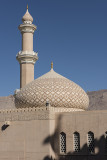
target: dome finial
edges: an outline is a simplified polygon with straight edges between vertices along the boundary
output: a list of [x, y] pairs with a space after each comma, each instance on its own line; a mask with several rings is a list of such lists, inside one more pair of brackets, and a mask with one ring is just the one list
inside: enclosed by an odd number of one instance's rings
[[53, 69], [53, 62], [51, 62], [51, 69]]
[[28, 9], [28, 3], [27, 5], [27, 11]]

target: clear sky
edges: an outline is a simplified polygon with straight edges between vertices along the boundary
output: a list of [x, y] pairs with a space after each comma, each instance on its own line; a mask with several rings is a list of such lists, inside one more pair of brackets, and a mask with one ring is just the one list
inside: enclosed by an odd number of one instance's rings
[[51, 62], [52, 60], [54, 64], [54, 70], [60, 74], [64, 76], [78, 84], [86, 91], [91, 91], [103, 89], [107, 89], [107, 0], [1, 0], [0, 3], [0, 96], [7, 96], [14, 93], [14, 90], [20, 87], [20, 70], [18, 62], [16, 60], [16, 55], [21, 49], [21, 35], [18, 29], [18, 25], [22, 23], [21, 18], [25, 14], [27, 3], [29, 6], [29, 13], [33, 16], [34, 20], [33, 24], [37, 25], [37, 29], [34, 35], [34, 51], [38, 52], [39, 58], [35, 65], [35, 79], [40, 76], [49, 71]]

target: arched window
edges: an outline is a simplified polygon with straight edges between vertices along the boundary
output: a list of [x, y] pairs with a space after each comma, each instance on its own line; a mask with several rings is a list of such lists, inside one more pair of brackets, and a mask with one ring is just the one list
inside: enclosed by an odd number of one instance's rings
[[61, 132], [60, 135], [60, 153], [63, 153], [61, 154], [66, 153], [66, 134], [63, 132]]
[[87, 140], [88, 150], [90, 153], [94, 153], [94, 136], [93, 132], [89, 131], [88, 134]]
[[107, 130], [105, 133], [105, 151], [107, 154]]
[[73, 144], [74, 152], [79, 152], [80, 150], [80, 134], [78, 132], [74, 132], [73, 137]]

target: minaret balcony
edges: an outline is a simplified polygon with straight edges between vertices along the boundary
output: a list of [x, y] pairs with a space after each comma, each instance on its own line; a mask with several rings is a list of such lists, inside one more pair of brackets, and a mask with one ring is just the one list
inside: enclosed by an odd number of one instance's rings
[[24, 63], [28, 63], [35, 64], [35, 63], [38, 59], [38, 53], [37, 53], [33, 51], [19, 51], [19, 52], [16, 56], [16, 58], [19, 62], [20, 64]]
[[20, 27], [18, 27], [22, 34], [23, 33], [34, 33], [34, 31], [38, 28], [33, 24], [27, 23], [30, 21], [25, 21], [27, 22], [20, 25], [18, 26]]

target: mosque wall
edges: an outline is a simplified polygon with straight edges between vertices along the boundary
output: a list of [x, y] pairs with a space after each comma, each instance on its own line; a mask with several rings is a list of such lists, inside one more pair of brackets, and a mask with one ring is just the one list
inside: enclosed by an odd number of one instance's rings
[[[92, 111], [78, 112], [66, 113], [60, 114], [56, 114], [56, 118], [55, 119], [57, 120], [56, 127], [57, 132], [57, 136], [55, 139], [56, 142], [55, 145], [56, 150], [55, 151], [60, 158], [59, 159], [64, 159], [81, 160], [100, 160], [107, 159], [107, 111], [103, 111], [99, 110], [101, 111]], [[65, 141], [63, 137], [62, 136], [62, 140], [60, 139], [62, 132], [65, 137]], [[61, 146], [63, 146], [62, 149], [61, 151]], [[60, 116], [60, 121], [58, 120], [57, 119], [59, 119]]]
[[[36, 110], [35, 112], [33, 109], [23, 110], [25, 109], [18, 109], [14, 110], [0, 111], [0, 128], [1, 126], [0, 135], [0, 160], [33, 160], [37, 159], [38, 160], [42, 160], [48, 155], [53, 154], [49, 142], [50, 136], [53, 132], [54, 125], [54, 121], [53, 116], [50, 116], [48, 110], [40, 111]], [[50, 132], [50, 128], [51, 126], [51, 130]]]
[[[56, 154], [56, 159], [63, 160], [69, 159], [76, 160], [103, 160], [107, 159], [107, 123], [106, 125], [107, 119], [107, 111], [86, 111], [72, 112], [66, 113], [56, 112], [48, 107], [41, 108], [32, 108], [8, 110], [0, 111], [0, 128], [1, 126], [0, 135], [0, 160], [11, 160], [15, 159], [22, 160], [35, 160], [35, 156], [39, 160], [48, 160], [45, 158], [50, 157], [55, 158]], [[88, 146], [90, 142], [90, 147]]]

